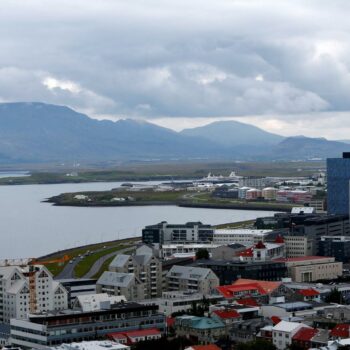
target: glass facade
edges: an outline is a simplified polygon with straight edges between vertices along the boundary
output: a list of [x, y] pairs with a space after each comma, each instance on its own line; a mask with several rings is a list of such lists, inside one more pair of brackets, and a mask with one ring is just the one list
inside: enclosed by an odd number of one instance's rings
[[328, 214], [349, 214], [349, 192], [350, 170], [350, 158], [331, 158], [327, 159], [327, 208]]

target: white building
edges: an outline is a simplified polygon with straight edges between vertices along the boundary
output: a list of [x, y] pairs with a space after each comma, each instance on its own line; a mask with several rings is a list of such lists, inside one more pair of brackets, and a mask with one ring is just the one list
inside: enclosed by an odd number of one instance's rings
[[266, 235], [272, 231], [269, 230], [245, 229], [215, 229], [213, 239], [213, 244], [222, 245], [226, 245], [234, 243], [238, 243], [247, 246], [252, 246], [260, 241], [264, 241]]
[[193, 244], [163, 244], [161, 250], [161, 255], [163, 259], [167, 259], [175, 257], [193, 257], [195, 256], [197, 251], [204, 249], [211, 253], [211, 251], [217, 248], [223, 244], [205, 244], [195, 243]]
[[67, 344], [67, 343], [62, 344], [58, 346], [52, 347], [48, 347], [45, 349], [58, 350], [130, 350], [130, 347], [126, 345], [115, 342], [109, 341], [103, 340], [105, 341], [91, 341], [75, 342]]
[[311, 328], [303, 324], [295, 322], [282, 321], [275, 325], [272, 329], [272, 337], [273, 343], [276, 347], [279, 350], [286, 350], [288, 347], [292, 342], [292, 338], [302, 327]]
[[25, 319], [29, 313], [38, 313], [50, 311], [66, 309], [68, 306], [68, 294], [64, 287], [59, 283], [53, 280], [52, 274], [43, 265], [31, 265], [23, 267], [13, 266], [0, 267], [0, 323], [9, 323], [11, 318]]

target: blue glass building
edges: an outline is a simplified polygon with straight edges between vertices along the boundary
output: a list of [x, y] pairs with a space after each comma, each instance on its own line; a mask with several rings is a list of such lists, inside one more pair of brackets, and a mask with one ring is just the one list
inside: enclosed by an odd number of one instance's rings
[[331, 158], [327, 159], [327, 208], [328, 214], [349, 214], [349, 192], [350, 170], [350, 152], [343, 152], [343, 158]]

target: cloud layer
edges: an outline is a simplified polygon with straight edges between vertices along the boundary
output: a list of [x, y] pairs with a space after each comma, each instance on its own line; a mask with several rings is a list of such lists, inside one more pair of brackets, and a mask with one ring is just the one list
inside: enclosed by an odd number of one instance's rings
[[[49, 4], [41, 0], [2, 0], [0, 15], [0, 101], [40, 101], [67, 105], [97, 117], [135, 117], [152, 119], [180, 117], [199, 118], [243, 117], [268, 129], [272, 125], [284, 125], [284, 135], [292, 131], [293, 123], [309, 128], [315, 126], [316, 134], [329, 133], [330, 112], [334, 128], [344, 122], [344, 113], [350, 109], [350, 23], [347, 17], [350, 5], [347, 1], [257, 0], [174, 0], [50, 0]], [[325, 125], [324, 129], [316, 128], [320, 125]]]

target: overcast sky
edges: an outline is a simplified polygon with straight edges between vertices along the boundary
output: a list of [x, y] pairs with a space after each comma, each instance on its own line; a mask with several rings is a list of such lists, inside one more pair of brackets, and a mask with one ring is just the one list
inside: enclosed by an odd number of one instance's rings
[[37, 101], [66, 105], [97, 118], [144, 118], [175, 129], [200, 125], [216, 120], [235, 118], [262, 127], [267, 130], [285, 135], [323, 136], [332, 139], [350, 139], [350, 1], [306, 0], [275, 1], [265, 0], [84, 0], [0, 0], [0, 102]]

